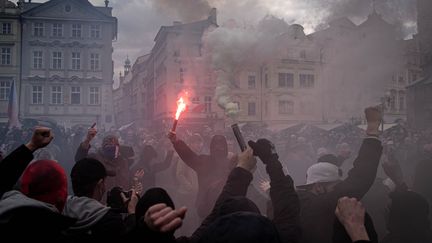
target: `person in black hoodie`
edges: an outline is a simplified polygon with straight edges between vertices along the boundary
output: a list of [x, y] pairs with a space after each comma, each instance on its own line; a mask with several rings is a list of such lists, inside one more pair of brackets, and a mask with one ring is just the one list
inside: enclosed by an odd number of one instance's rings
[[196, 206], [199, 218], [204, 219], [210, 213], [213, 205], [222, 189], [226, 179], [235, 163], [228, 158], [228, 145], [225, 137], [221, 135], [216, 135], [212, 138], [210, 146], [210, 155], [198, 155], [190, 149], [188, 145], [184, 141], [177, 139], [176, 134], [171, 131], [168, 136], [174, 146], [174, 148], [182, 160], [197, 173], [198, 181], [198, 194], [196, 200]]
[[[238, 165], [231, 172], [221, 194], [219, 196], [211, 213], [194, 233], [190, 238], [190, 242], [282, 242], [287, 243], [298, 242], [301, 234], [299, 219], [300, 207], [298, 198], [292, 180], [290, 176], [285, 176], [277, 155], [271, 142], [265, 139], [261, 139], [256, 142], [250, 141], [249, 146], [253, 148], [253, 152], [250, 148], [241, 154], [238, 159]], [[252, 173], [255, 169], [257, 161], [253, 158], [253, 154], [257, 156], [265, 163], [267, 172], [270, 178], [270, 195], [274, 210], [274, 217], [271, 221], [261, 215], [257, 206], [250, 200], [246, 196], [249, 184], [252, 180]]]
[[[45, 127], [36, 127], [30, 142], [19, 147], [6, 157], [0, 164], [0, 234], [3, 239], [12, 239], [15, 241], [22, 241], [30, 239], [38, 242], [65, 242], [67, 241], [62, 232], [75, 222], [75, 219], [60, 214], [66, 201], [67, 191], [67, 181], [64, 169], [56, 161], [36, 161], [28, 166], [33, 159], [33, 153], [37, 150], [47, 146], [53, 139], [53, 135], [50, 129]], [[22, 174], [23, 176], [20, 191], [12, 190], [19, 179]]]
[[382, 151], [381, 141], [378, 139], [379, 133], [379, 126], [382, 119], [382, 114], [379, 108], [371, 107], [365, 110], [366, 117], [368, 124], [366, 135], [357, 157], [353, 165], [354, 167], [349, 171], [348, 177], [341, 182], [337, 166], [329, 163], [319, 163], [314, 165], [309, 168], [307, 178], [307, 185], [300, 187], [299, 193], [301, 208], [301, 221], [303, 233], [301, 243], [314, 243], [319, 242], [324, 243], [328, 243], [332, 242], [332, 235], [335, 218], [334, 209], [335, 209], [339, 199], [346, 196], [355, 198], [359, 200], [365, 195], [372, 185], [375, 179]]
[[126, 201], [128, 214], [124, 220], [121, 213], [104, 205], [100, 202], [105, 192], [105, 180], [107, 173], [103, 164], [96, 159], [86, 158], [77, 162], [72, 169], [71, 174], [72, 185], [75, 196], [69, 196], [62, 214], [77, 219], [76, 223], [67, 230], [67, 235], [71, 238], [78, 242], [86, 241], [98, 242], [102, 240], [108, 240], [110, 241], [123, 239], [135, 225], [135, 208], [138, 198], [134, 190], [132, 190], [131, 197]]

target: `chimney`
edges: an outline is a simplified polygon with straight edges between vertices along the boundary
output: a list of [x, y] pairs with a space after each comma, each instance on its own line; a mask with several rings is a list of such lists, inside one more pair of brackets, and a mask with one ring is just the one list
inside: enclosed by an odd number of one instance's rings
[[212, 24], [217, 25], [217, 10], [216, 8], [212, 8], [209, 15], [208, 19]]

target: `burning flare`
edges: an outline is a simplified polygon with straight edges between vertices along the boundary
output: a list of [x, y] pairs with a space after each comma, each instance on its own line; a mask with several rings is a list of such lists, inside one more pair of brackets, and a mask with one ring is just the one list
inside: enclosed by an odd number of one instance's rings
[[186, 107], [186, 103], [184, 101], [183, 97], [180, 97], [178, 101], [177, 102], [177, 112], [176, 110], [175, 120], [178, 120], [182, 112], [185, 111]]

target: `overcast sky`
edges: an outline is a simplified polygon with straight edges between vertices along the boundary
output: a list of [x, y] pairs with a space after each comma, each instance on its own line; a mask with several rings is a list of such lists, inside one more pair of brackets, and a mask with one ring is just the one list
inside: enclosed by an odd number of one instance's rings
[[[371, 0], [207, 0], [110, 0], [110, 5], [113, 9], [114, 16], [118, 18], [118, 39], [114, 44], [115, 80], [118, 80], [118, 73], [123, 70], [123, 64], [127, 54], [133, 63], [138, 56], [149, 53], [153, 45], [153, 40], [161, 25], [170, 25], [175, 20], [186, 22], [201, 19], [208, 15], [208, 7], [214, 7], [218, 8], [218, 22], [222, 23], [228, 19], [232, 18], [246, 25], [255, 24], [266, 15], [270, 14], [283, 19], [290, 24], [297, 23], [304, 26], [306, 32], [310, 33], [319, 28], [324, 28], [329, 20], [340, 17], [350, 17], [354, 22], [361, 23], [372, 10]], [[376, 9], [390, 22], [400, 25], [407, 37], [416, 32], [415, 13], [415, 0], [376, 0]], [[104, 6], [104, 0], [90, 0], [95, 6]], [[43, 0], [33, 2], [44, 2]]]

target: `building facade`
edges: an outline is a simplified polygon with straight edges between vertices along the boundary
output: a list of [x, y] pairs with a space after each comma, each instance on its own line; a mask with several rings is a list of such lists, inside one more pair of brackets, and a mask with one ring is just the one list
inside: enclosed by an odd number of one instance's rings
[[112, 8], [108, 6], [107, 0], [104, 7], [96, 7], [86, 0], [53, 0], [43, 3], [23, 2], [21, 18], [23, 31], [22, 42], [22, 82], [20, 94], [20, 117], [39, 119], [48, 119], [66, 127], [72, 127], [78, 125], [90, 125], [96, 122], [99, 127], [109, 128], [114, 126], [113, 108], [112, 103], [113, 67], [112, 54], [113, 50], [112, 41], [116, 39], [117, 33], [117, 19], [112, 16]]
[[20, 90], [21, 84], [20, 70], [21, 54], [21, 33], [19, 17], [20, 13], [20, 8], [10, 1], [4, 0], [0, 0], [0, 123], [8, 123], [8, 108], [10, 89], [13, 81], [15, 85], [17, 92]]
[[257, 67], [249, 67], [240, 74], [240, 80], [238, 89], [232, 89], [233, 99], [238, 105], [240, 109], [239, 122], [264, 123], [271, 126], [275, 125], [295, 123], [300, 121], [313, 122], [321, 121], [322, 117], [320, 104], [321, 97], [319, 91], [321, 89], [320, 76], [322, 66], [319, 48], [315, 44], [310, 37], [306, 36], [302, 26], [294, 24], [290, 26], [286, 33], [275, 37], [274, 42], [274, 53], [271, 59], [266, 61]]

